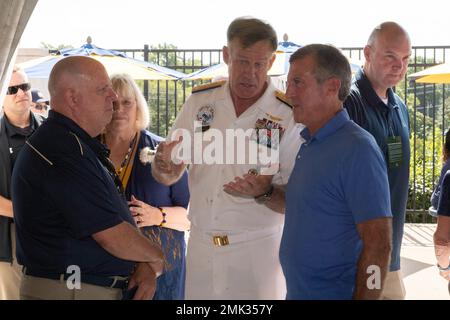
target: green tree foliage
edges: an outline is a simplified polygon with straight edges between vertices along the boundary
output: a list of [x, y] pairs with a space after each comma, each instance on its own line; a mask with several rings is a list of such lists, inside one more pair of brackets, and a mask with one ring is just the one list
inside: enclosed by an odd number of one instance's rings
[[[438, 180], [442, 164], [441, 158], [442, 150], [443, 135], [449, 123], [449, 108], [444, 106], [450, 106], [449, 90], [446, 85], [424, 84], [416, 83], [413, 81], [402, 81], [396, 88], [396, 93], [405, 100], [409, 110], [411, 132], [410, 141], [411, 146], [410, 179], [409, 195], [407, 208], [416, 211], [427, 210], [430, 205], [430, 198], [435, 186], [436, 181]], [[413, 222], [427, 221], [432, 218], [420, 216], [420, 220]], [[420, 71], [420, 67], [415, 70], [410, 69], [409, 73]], [[418, 57], [416, 60], [422, 63], [424, 58]], [[428, 59], [426, 65], [431, 63]], [[411, 219], [415, 219], [412, 215]]]
[[[150, 110], [151, 119], [150, 130], [155, 133], [164, 137], [166, 136], [168, 131], [171, 127], [181, 107], [191, 92], [193, 86], [202, 83], [202, 81], [185, 81], [180, 80], [176, 81], [148, 81], [149, 94], [148, 103]], [[184, 73], [189, 73], [197, 70], [203, 67], [201, 59], [192, 54], [177, 51], [176, 45], [165, 43], [150, 47], [149, 62], [168, 67]]]
[[[190, 82], [186, 82], [179, 80], [181, 81], [154, 81], [150, 82], [149, 102], [151, 121], [150, 130], [159, 135], [165, 137], [168, 131], [171, 127], [181, 107], [186, 99], [189, 95], [192, 89], [192, 85]], [[186, 91], [183, 90], [184, 87]]]
[[412, 151], [410, 165], [410, 183], [408, 204], [408, 208], [427, 209], [430, 205], [430, 198], [435, 186], [435, 182], [439, 178], [440, 170], [442, 164], [441, 160], [442, 146], [442, 129], [436, 128], [434, 136], [434, 141], [432, 132], [426, 135], [426, 140], [418, 136], [413, 132], [411, 136], [411, 149]]

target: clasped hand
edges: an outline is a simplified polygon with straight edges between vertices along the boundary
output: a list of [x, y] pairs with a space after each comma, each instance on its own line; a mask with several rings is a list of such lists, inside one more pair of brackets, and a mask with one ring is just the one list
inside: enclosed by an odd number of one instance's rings
[[235, 177], [233, 181], [228, 182], [227, 184], [223, 185], [224, 191], [230, 194], [235, 196], [248, 197], [257, 197], [262, 195], [266, 193], [270, 188], [272, 181], [273, 175], [259, 175], [245, 174], [241, 177]]

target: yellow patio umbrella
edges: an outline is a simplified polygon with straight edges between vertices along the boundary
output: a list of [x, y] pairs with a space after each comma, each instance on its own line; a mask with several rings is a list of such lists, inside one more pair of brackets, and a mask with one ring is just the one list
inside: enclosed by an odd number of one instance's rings
[[426, 69], [408, 76], [409, 79], [413, 80], [417, 83], [430, 83], [441, 84], [450, 83], [450, 63], [443, 63], [445, 64], [440, 64]]

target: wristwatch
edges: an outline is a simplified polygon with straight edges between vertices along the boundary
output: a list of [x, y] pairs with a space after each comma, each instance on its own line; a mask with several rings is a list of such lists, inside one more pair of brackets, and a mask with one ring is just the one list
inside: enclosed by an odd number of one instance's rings
[[271, 185], [269, 190], [265, 193], [259, 196], [254, 197], [255, 201], [259, 204], [263, 204], [271, 199], [274, 189], [273, 185]]
[[450, 265], [445, 268], [442, 268], [438, 263], [437, 266], [440, 271], [449, 271], [450, 269]]

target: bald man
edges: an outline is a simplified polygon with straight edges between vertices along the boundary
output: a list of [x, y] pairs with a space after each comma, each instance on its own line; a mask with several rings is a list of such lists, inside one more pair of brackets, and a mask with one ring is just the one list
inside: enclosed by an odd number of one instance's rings
[[25, 267], [20, 290], [21, 299], [121, 299], [128, 289], [135, 288], [134, 299], [150, 299], [154, 293], [156, 277], [161, 273], [163, 264], [162, 252], [159, 247], [152, 243], [137, 230], [123, 195], [123, 190], [108, 157], [108, 151], [96, 138], [112, 118], [113, 103], [117, 98], [105, 69], [98, 61], [87, 57], [69, 57], [57, 62], [50, 75], [49, 85], [52, 107], [47, 120], [35, 133], [23, 149], [14, 168], [12, 181], [13, 201], [17, 233], [17, 260]]
[[[400, 82], [405, 77], [411, 53], [411, 43], [408, 33], [398, 24], [394, 22], [384, 22], [373, 30], [364, 49], [365, 63], [363, 70], [356, 74], [356, 80], [344, 105], [349, 114], [350, 118], [373, 135], [383, 153], [387, 166], [390, 191], [391, 209], [393, 217], [393, 243], [390, 267], [390, 271], [387, 276], [381, 299], [404, 299], [405, 293], [400, 267], [400, 253], [408, 193], [410, 152], [409, 135], [409, 115], [405, 104], [394, 92], [392, 88]], [[368, 182], [368, 188], [372, 187]]]

